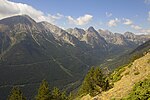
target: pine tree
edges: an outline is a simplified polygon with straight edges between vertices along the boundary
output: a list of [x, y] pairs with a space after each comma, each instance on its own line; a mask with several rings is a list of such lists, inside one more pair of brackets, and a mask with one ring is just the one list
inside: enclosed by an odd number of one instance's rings
[[46, 80], [43, 80], [39, 88], [37, 96], [36, 95], [36, 100], [51, 100], [51, 96], [52, 98], [50, 91], [48, 83]]
[[69, 96], [68, 98], [65, 91], [64, 90], [61, 94], [61, 100], [67, 100], [71, 100], [71, 98], [69, 99]]
[[26, 100], [25, 96], [23, 94], [19, 88], [20, 87], [13, 87], [12, 91], [11, 89], [11, 94], [9, 95], [8, 100]]
[[103, 91], [104, 89], [105, 91], [109, 89], [110, 89], [110, 85], [108, 80], [107, 78], [103, 87]]
[[103, 74], [100, 68], [98, 66], [97, 68], [91, 67], [91, 68], [85, 77], [84, 81], [83, 82], [79, 91], [79, 94], [84, 94], [82, 95], [89, 94], [92, 96], [94, 96], [99, 93], [105, 90], [109, 87], [109, 84], [108, 79], [105, 83], [105, 79]]
[[93, 77], [95, 84], [101, 87], [103, 86], [104, 81], [102, 72], [100, 68], [98, 67], [96, 68], [95, 69]]
[[52, 92], [52, 96], [53, 100], [61, 100], [61, 93], [59, 89], [55, 87], [54, 88]]
[[66, 96], [66, 92], [64, 91], [62, 92], [56, 87], [55, 86], [52, 92], [52, 99], [50, 100], [68, 100], [70, 99]]
[[92, 75], [93, 77], [94, 71], [94, 67], [90, 67], [92, 68], [90, 69], [85, 77], [83, 82], [79, 91], [79, 94], [87, 94], [91, 92], [93, 91], [91, 90], [95, 87], [93, 87], [93, 83], [94, 81]]

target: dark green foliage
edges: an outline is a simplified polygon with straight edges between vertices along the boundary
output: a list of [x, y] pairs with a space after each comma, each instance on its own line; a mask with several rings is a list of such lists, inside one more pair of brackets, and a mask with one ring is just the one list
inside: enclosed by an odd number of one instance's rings
[[134, 75], [136, 75], [140, 74], [140, 72], [135, 72]]
[[135, 53], [130, 59], [131, 63], [132, 62], [137, 59], [143, 56], [145, 56], [141, 53], [137, 54], [139, 53]]
[[55, 100], [61, 100], [61, 93], [59, 89], [55, 87], [54, 88], [52, 92], [52, 99]]
[[150, 59], [149, 59], [147, 63], [150, 63]]
[[129, 71], [125, 73], [125, 75], [129, 75], [130, 72]]
[[96, 68], [92, 67], [89, 71], [85, 77], [85, 78], [83, 82], [79, 91], [80, 96], [81, 95], [90, 94], [92, 96], [94, 96], [102, 92], [103, 91], [108, 89], [109, 88], [109, 84], [108, 80], [105, 79], [103, 74], [102, 73], [101, 69], [98, 67]]
[[111, 75], [110, 77], [113, 82], [117, 82], [118, 81], [122, 78], [121, 73], [125, 71], [125, 70], [124, 66], [117, 68]]
[[26, 100], [25, 96], [23, 94], [19, 88], [20, 87], [13, 87], [12, 91], [11, 89], [11, 94], [9, 95], [8, 100]]
[[61, 100], [69, 100], [71, 99], [67, 96], [65, 91], [64, 90], [61, 94]]
[[68, 100], [68, 97], [67, 97], [65, 92], [66, 91], [62, 92], [57, 88], [55, 86], [52, 92], [52, 96], [51, 100]]
[[107, 90], [112, 87], [110, 85], [109, 83], [109, 80], [107, 79], [106, 78], [105, 83], [103, 87], [104, 90]]
[[129, 69], [132, 65], [132, 63], [129, 63], [128, 66]]
[[150, 100], [150, 79], [147, 79], [143, 81], [136, 84], [133, 89], [131, 93], [125, 98], [122, 99], [125, 100]]
[[39, 88], [38, 93], [36, 97], [36, 100], [69, 100], [67, 96], [65, 91], [63, 92], [61, 92], [58, 88], [54, 87], [55, 88], [51, 91], [50, 92], [49, 86], [47, 81], [43, 80]]
[[[124, 54], [122, 50], [121, 53], [122, 51], [122, 55], [120, 55], [120, 56], [115, 58], [115, 55], [113, 58], [115, 59], [112, 61], [108, 61], [110, 62], [106, 61], [102, 66], [104, 66], [104, 65], [109, 67], [110, 69], [114, 69], [117, 67], [115, 66], [120, 66], [126, 64], [132, 63], [135, 59], [137, 59], [141, 57], [148, 52], [149, 52], [150, 46], [150, 40], [148, 40], [148, 41], [143, 44], [142, 44], [135, 49], [134, 50], [130, 49], [132, 48], [128, 49], [129, 52], [124, 52]], [[127, 48], [126, 46], [124, 49], [127, 50]], [[118, 52], [115, 54], [118, 55]]]
[[150, 46], [150, 40], [147, 41], [143, 44], [139, 46], [129, 54], [130, 56], [130, 62], [132, 62], [137, 59], [143, 56], [145, 55], [143, 54], [147, 54], [145, 53], [149, 52]]
[[44, 80], [43, 80], [39, 88], [38, 93], [36, 97], [36, 100], [50, 100], [51, 96], [50, 90], [49, 87], [48, 82], [47, 82]]

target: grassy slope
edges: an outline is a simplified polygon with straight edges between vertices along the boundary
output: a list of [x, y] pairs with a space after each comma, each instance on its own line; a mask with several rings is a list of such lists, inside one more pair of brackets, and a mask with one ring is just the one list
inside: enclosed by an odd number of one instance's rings
[[[131, 92], [134, 85], [136, 83], [143, 80], [149, 76], [150, 74], [150, 53], [147, 53], [146, 55], [134, 61], [132, 65], [130, 67], [126, 66], [125, 69], [125, 71], [121, 73], [122, 77], [120, 80], [114, 83], [114, 87], [108, 91], [98, 95], [92, 99], [97, 98], [99, 100], [110, 100], [114, 98], [117, 99], [119, 99], [127, 95]], [[92, 98], [88, 95], [84, 97], [80, 100], [91, 100]]]

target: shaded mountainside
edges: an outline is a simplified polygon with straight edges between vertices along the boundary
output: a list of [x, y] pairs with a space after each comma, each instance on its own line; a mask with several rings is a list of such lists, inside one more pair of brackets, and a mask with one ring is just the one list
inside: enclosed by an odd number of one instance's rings
[[137, 53], [141, 53], [139, 54], [146, 52], [150, 49], [150, 40], [148, 41], [147, 41], [143, 44], [139, 46], [134, 50], [129, 54], [131, 55]]
[[[103, 60], [107, 51], [104, 47], [100, 47], [96, 50], [89, 45], [84, 42], [80, 41], [75, 37], [70, 34], [64, 30], [63, 30], [58, 27], [44, 22], [38, 23], [33, 20], [27, 15], [23, 15], [21, 16], [17, 16], [4, 19], [0, 21], [0, 60], [0, 95], [4, 95], [0, 99], [3, 100], [8, 94], [10, 89], [13, 85], [17, 85], [22, 87], [27, 97], [31, 97], [35, 94], [36, 88], [41, 80], [45, 79], [49, 81], [52, 87], [54, 86], [58, 86], [61, 88], [67, 87], [69, 92], [70, 91], [69, 87], [65, 86], [71, 83], [81, 80], [83, 76], [91, 65], [97, 64]], [[30, 94], [27, 92], [30, 91]]]
[[[35, 22], [27, 19], [31, 19], [27, 16], [16, 16], [10, 18], [4, 19], [0, 21], [1, 43], [0, 41], [1, 47], [1, 52], [0, 59], [1, 57], [0, 68], [0, 95], [2, 95], [0, 98], [2, 100], [7, 96], [9, 92], [8, 92], [12, 85], [17, 85], [21, 86], [24, 90], [26, 95], [29, 95], [26, 97], [30, 97], [35, 94], [36, 88], [39, 84], [40, 81], [44, 79], [48, 80], [51, 84], [51, 86], [58, 86], [62, 88], [69, 83], [74, 82], [81, 79], [81, 78], [88, 68], [88, 65], [79, 59], [75, 56], [73, 55], [76, 54], [83, 49], [81, 48], [75, 47], [65, 42], [55, 40], [55, 38], [51, 32], [46, 30], [41, 27]], [[30, 94], [27, 92], [30, 91]], [[25, 21], [25, 23], [22, 22]], [[14, 24], [12, 23], [15, 22]], [[73, 49], [74, 51], [71, 50]]]
[[[0, 96], [1, 100], [5, 99], [9, 92], [8, 92], [13, 85], [17, 85], [23, 88], [24, 93], [30, 98], [35, 94], [36, 88], [41, 80], [45, 79], [49, 82], [51, 86], [58, 86], [61, 88], [67, 88], [67, 91], [71, 91], [75, 88], [71, 89], [70, 87], [77, 87], [85, 74], [90, 67], [94, 65], [98, 65], [104, 62], [111, 57], [115, 57], [120, 55], [123, 53], [131, 51], [141, 43], [137, 43], [128, 39], [124, 35], [118, 34], [113, 34], [113, 42], [108, 42], [105, 36], [101, 35], [100, 31], [96, 31], [92, 26], [86, 30], [76, 28], [74, 29], [64, 30], [58, 27], [47, 22], [42, 22], [36, 23], [33, 19], [26, 15], [19, 15], [0, 20]], [[148, 40], [150, 38], [145, 36], [143, 34], [144, 40]], [[78, 83], [72, 86], [71, 83]]]
[[149, 40], [144, 43], [140, 45], [136, 48], [130, 52], [128, 52], [124, 54], [123, 54], [120, 56], [115, 58], [115, 56], [113, 59], [109, 59], [104, 62], [101, 66], [109, 66], [110, 69], [113, 69], [119, 66], [130, 63], [131, 62], [138, 58], [142, 57], [144, 54], [145, 53], [147, 53], [149, 51], [150, 47], [150, 40]]
[[[109, 100], [113, 99], [114, 100], [120, 100], [122, 98], [126, 97], [129, 93], [133, 91], [132, 88], [135, 87], [134, 85], [141, 81], [143, 81], [146, 79], [150, 79], [150, 52], [149, 52], [142, 57], [136, 60], [132, 63], [127, 66], [123, 67], [124, 70], [120, 73], [121, 79], [114, 83], [113, 88], [112, 88], [105, 92], [103, 92], [100, 94], [94, 97], [90, 97], [89, 95], [82, 97], [81, 100]], [[139, 93], [140, 91], [141, 90], [136, 91]], [[136, 94], [137, 96], [139, 95], [137, 94]], [[147, 92], [142, 92], [145, 93]], [[144, 82], [140, 82], [142, 83]], [[129, 98], [128, 100], [130, 100]], [[141, 95], [142, 97], [142, 94]]]

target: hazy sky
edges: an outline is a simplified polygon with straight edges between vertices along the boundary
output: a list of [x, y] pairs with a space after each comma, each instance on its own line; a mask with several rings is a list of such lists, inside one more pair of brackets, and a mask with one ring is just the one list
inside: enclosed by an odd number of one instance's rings
[[47, 21], [54, 24], [66, 29], [71, 27], [72, 28], [77, 27], [86, 29], [90, 26], [92, 26], [97, 29], [107, 29], [113, 32], [121, 32], [129, 31], [137, 33], [150, 33], [150, 0], [0, 0], [0, 19], [10, 16], [15, 15], [22, 14], [26, 14], [30, 16], [37, 21]]

